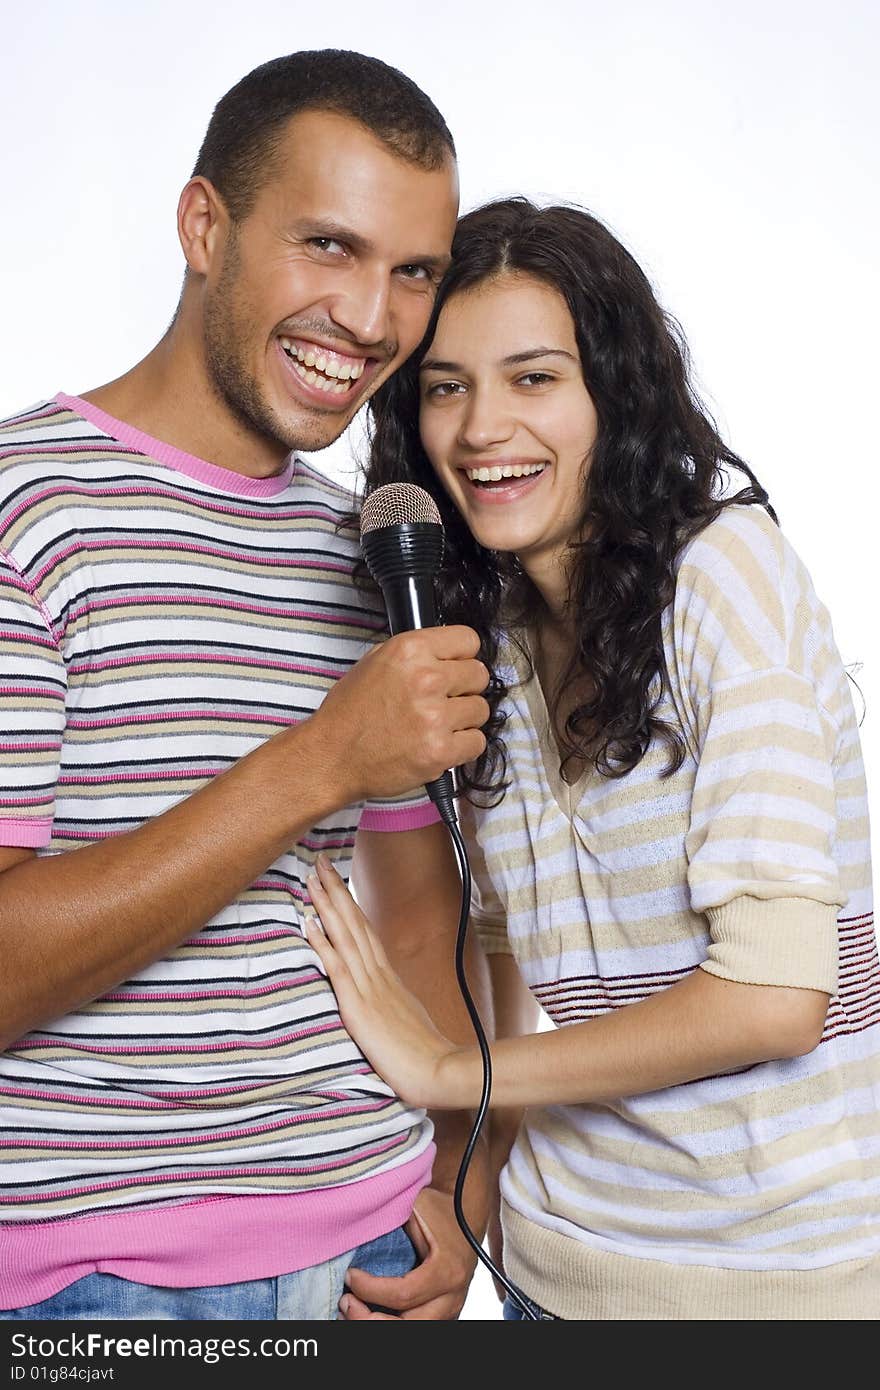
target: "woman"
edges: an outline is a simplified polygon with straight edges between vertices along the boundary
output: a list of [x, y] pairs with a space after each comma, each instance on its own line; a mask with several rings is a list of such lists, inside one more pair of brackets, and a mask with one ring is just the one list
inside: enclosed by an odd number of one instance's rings
[[[446, 619], [477, 628], [492, 676], [487, 752], [463, 777], [462, 816], [477, 882], [473, 917], [493, 962], [502, 1035], [493, 1047], [493, 1112], [506, 1135], [523, 1114], [501, 1182], [505, 1270], [534, 1302], [557, 1318], [728, 1319], [869, 1318], [880, 1312], [880, 1065], [880, 977], [873, 931], [865, 786], [852, 703], [827, 616], [752, 473], [722, 442], [689, 388], [684, 348], [631, 257], [600, 224], [583, 212], [507, 200], [464, 217], [422, 354], [377, 397], [369, 487], [409, 478], [435, 495], [449, 540], [441, 585]], [[441, 1107], [474, 1106], [481, 1090], [478, 1048], [453, 1047], [395, 979], [367, 922], [326, 864], [310, 884], [319, 917], [308, 935], [336, 989], [344, 1019], [376, 1070], [409, 1102]], [[559, 1028], [537, 1034], [518, 977]], [[742, 492], [722, 495], [729, 470], [746, 475]]]

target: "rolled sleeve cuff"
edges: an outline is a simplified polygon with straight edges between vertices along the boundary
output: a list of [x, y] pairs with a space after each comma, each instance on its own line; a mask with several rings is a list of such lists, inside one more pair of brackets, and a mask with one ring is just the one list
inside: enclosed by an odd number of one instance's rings
[[0, 846], [9, 847], [41, 848], [50, 844], [53, 821], [51, 817], [37, 819], [21, 820], [0, 816]]
[[702, 964], [703, 969], [722, 978], [742, 983], [816, 989], [834, 995], [837, 988], [838, 956], [837, 908], [805, 898], [776, 898], [765, 900], [743, 895], [724, 905], [706, 910], [711, 939], [707, 958]]
[[440, 820], [439, 812], [432, 802], [428, 801], [408, 806], [387, 807], [368, 805], [363, 812], [359, 824], [359, 829], [382, 832], [395, 832], [419, 829]]

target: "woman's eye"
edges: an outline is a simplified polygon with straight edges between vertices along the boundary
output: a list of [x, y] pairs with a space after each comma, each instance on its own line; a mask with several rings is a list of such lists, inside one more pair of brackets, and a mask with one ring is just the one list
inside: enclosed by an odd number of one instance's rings
[[537, 371], [525, 374], [518, 378], [519, 384], [523, 384], [528, 386], [535, 385], [542, 385], [555, 379], [548, 373]]
[[441, 399], [461, 393], [465, 389], [461, 383], [453, 382], [437, 382], [427, 387], [426, 394], [428, 398]]

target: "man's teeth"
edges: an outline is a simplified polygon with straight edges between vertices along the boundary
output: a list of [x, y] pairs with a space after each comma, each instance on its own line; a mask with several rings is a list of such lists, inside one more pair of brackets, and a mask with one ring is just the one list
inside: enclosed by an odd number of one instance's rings
[[361, 360], [355, 363], [343, 362], [314, 348], [305, 348], [282, 336], [281, 346], [290, 358], [297, 372], [306, 383], [333, 394], [344, 394], [351, 389], [350, 383], [356, 381], [363, 373], [366, 364]]
[[543, 462], [533, 464], [484, 467], [466, 470], [467, 476], [471, 482], [493, 482], [512, 477], [516, 478], [533, 475], [542, 472], [546, 466]]

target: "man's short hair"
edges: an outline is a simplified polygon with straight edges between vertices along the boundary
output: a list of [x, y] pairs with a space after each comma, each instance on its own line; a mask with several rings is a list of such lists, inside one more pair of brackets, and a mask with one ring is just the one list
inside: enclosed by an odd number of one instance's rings
[[336, 113], [358, 121], [400, 157], [425, 169], [434, 170], [455, 154], [453, 139], [439, 111], [421, 89], [403, 73], [377, 59], [351, 51], [330, 49], [298, 52], [266, 62], [248, 74], [221, 98], [213, 113], [192, 174], [208, 178], [217, 189], [234, 221], [241, 221], [248, 214], [261, 187], [272, 177], [283, 128], [295, 114], [309, 109]]

